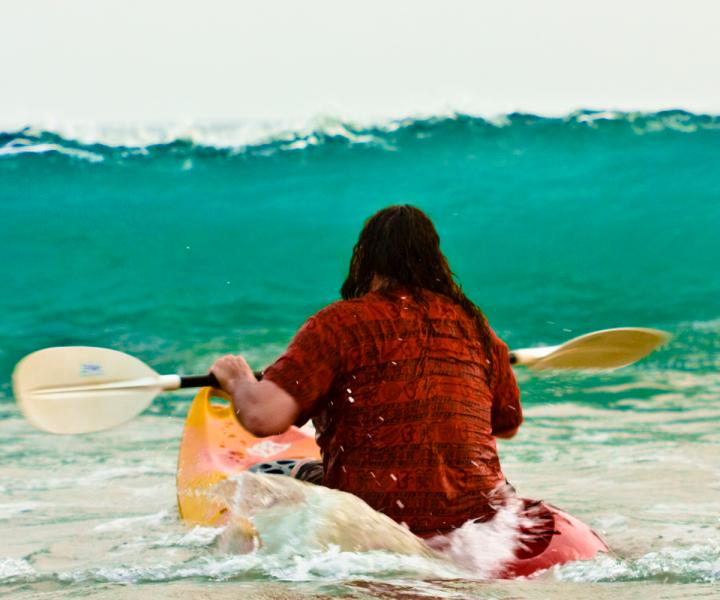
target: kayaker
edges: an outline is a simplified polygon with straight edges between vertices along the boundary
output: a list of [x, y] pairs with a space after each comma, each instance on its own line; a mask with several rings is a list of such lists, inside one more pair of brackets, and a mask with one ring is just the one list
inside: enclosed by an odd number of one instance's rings
[[507, 490], [497, 453], [495, 437], [513, 438], [523, 420], [518, 387], [510, 364], [507, 346], [494, 334], [481, 310], [464, 294], [440, 248], [438, 235], [429, 217], [412, 205], [385, 207], [366, 222], [353, 251], [348, 275], [340, 290], [342, 298], [310, 317], [293, 338], [285, 353], [257, 381], [243, 356], [224, 356], [210, 369], [231, 397], [239, 422], [258, 437], [276, 434], [312, 419], [322, 454], [322, 484], [354, 494], [423, 537], [447, 532], [471, 518], [490, 519]]

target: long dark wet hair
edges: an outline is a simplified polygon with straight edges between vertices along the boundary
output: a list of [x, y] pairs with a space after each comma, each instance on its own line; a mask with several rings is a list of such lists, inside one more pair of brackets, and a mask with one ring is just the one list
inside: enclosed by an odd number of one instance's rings
[[[422, 289], [444, 295], [461, 307], [475, 322], [481, 343], [484, 347], [487, 360], [491, 360], [491, 335], [487, 320], [481, 309], [466, 296], [451, 270], [447, 259], [441, 251], [439, 236], [430, 218], [418, 208], [408, 205], [395, 205], [381, 210], [367, 220], [353, 249], [348, 275], [341, 288], [341, 297], [346, 300], [360, 297], [370, 291], [374, 275], [385, 278], [390, 286], [402, 286], [418, 298]], [[489, 375], [491, 371], [489, 362], [486, 371]]]

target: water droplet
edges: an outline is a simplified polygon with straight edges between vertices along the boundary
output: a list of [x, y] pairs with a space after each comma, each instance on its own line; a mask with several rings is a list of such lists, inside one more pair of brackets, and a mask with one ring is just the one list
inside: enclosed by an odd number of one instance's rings
[[384, 418], [381, 416], [379, 416], [378, 419], [382, 422], [384, 422]]
[[399, 508], [403, 509], [405, 506], [400, 500], [396, 500], [396, 504]]
[[349, 395], [348, 400], [350, 403], [354, 403], [355, 399]]
[[397, 481], [398, 479], [396, 475], [395, 477], [395, 475], [391, 473], [390, 476], [392, 480], [393, 478], [393, 481]]
[[346, 388], [346, 389], [349, 395], [350, 393], [351, 395], [352, 391], [350, 388]]

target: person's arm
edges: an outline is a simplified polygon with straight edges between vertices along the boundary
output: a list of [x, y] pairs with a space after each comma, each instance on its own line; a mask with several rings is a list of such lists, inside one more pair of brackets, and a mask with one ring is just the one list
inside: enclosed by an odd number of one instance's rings
[[281, 433], [287, 430], [296, 420], [300, 412], [300, 407], [294, 398], [272, 381], [257, 381], [245, 359], [241, 356], [228, 355], [215, 362], [211, 370], [221, 385], [223, 390], [230, 394], [236, 416], [245, 429], [256, 436], [262, 437]]
[[493, 394], [492, 417], [492, 433], [496, 438], [509, 439], [516, 435], [523, 420], [522, 408], [520, 402], [520, 393], [515, 376], [510, 363], [508, 347], [499, 338], [495, 338], [493, 352]]
[[227, 356], [218, 360], [211, 370], [219, 380], [224, 390], [231, 395], [237, 418], [248, 431], [258, 436], [266, 436], [284, 432], [293, 424], [300, 426], [318, 409], [318, 404], [329, 390], [340, 366], [341, 347], [335, 334], [336, 325], [331, 319], [331, 313], [326, 309], [309, 319], [297, 333], [283, 355], [264, 371], [262, 380], [258, 382], [247, 363], [242, 357]]

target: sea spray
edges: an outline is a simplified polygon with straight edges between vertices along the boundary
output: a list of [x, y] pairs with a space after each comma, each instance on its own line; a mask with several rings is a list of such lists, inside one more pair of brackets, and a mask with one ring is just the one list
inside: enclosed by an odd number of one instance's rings
[[[363, 501], [354, 495], [301, 481], [286, 476], [245, 472], [234, 477], [223, 485], [234, 484], [231, 523], [236, 523], [238, 518], [246, 517], [252, 521], [264, 551], [272, 553], [321, 551], [333, 546], [342, 551], [359, 552], [371, 550], [385, 550], [391, 552], [429, 557], [434, 554], [429, 547], [407, 529], [386, 516], [373, 510]], [[237, 533], [234, 526], [230, 533]], [[247, 532], [242, 528], [241, 535]]]
[[489, 521], [477, 522], [472, 519], [453, 532], [426, 540], [416, 537], [405, 527], [371, 508], [362, 500], [351, 494], [300, 481], [287, 476], [244, 472], [216, 486], [214, 492], [232, 496], [228, 503], [232, 508], [225, 530], [218, 540], [218, 548], [225, 553], [244, 553], [261, 549], [264, 554], [279, 556], [303, 556], [325, 552], [359, 552], [380, 551], [446, 561], [473, 578], [490, 579], [502, 571], [504, 565], [513, 559], [516, 551], [523, 543], [522, 530], [531, 530], [535, 522], [532, 511], [527, 511], [521, 499], [503, 494], [504, 502], [498, 506], [496, 515]]

